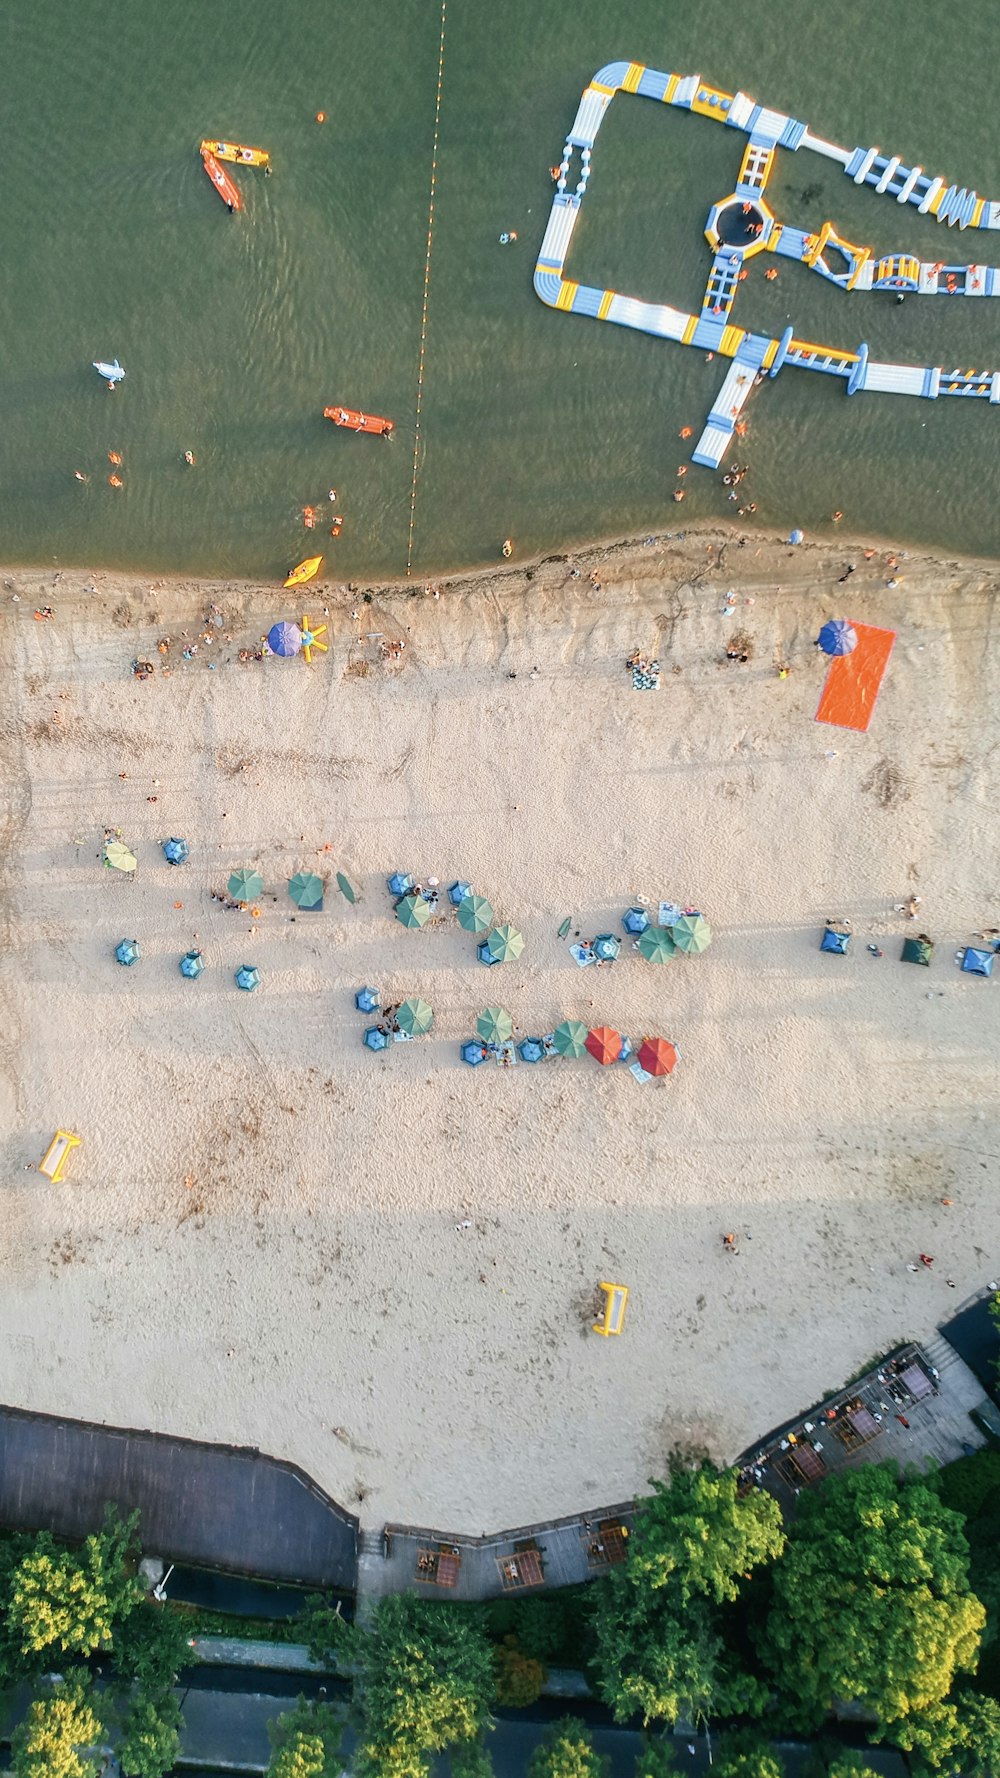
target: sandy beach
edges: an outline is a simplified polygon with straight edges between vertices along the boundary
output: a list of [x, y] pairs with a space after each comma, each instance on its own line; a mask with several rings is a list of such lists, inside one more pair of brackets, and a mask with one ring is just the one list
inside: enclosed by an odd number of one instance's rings
[[[628, 1498], [683, 1443], [726, 1459], [901, 1338], [920, 1338], [1000, 1270], [997, 1182], [1000, 983], [960, 974], [954, 952], [1000, 917], [1000, 612], [996, 566], [908, 557], [896, 568], [847, 540], [801, 548], [722, 532], [635, 544], [415, 589], [311, 588], [304, 608], [273, 588], [8, 569], [0, 575], [4, 808], [2, 911], [0, 1400], [51, 1412], [250, 1445], [293, 1459], [360, 1516], [477, 1533]], [[562, 1060], [507, 1070], [462, 1066], [457, 1046], [486, 1003], [506, 1006], [523, 1038], [567, 1016], [674, 1039], [683, 1057], [671, 1079], [639, 1086], [624, 1067]], [[414, 933], [396, 923], [384, 878], [395, 868], [470, 880], [527, 938], [521, 961], [486, 971], [454, 920]], [[899, 635], [868, 735], [814, 723], [826, 663], [812, 646], [821, 621], [841, 614]], [[695, 904], [713, 923], [712, 949], [654, 969], [626, 944], [613, 967], [578, 970], [557, 930], [613, 931], [635, 897]], [[353, 991], [364, 983], [434, 1005], [433, 1034], [379, 1056], [364, 1051]], [[275, 619], [305, 611], [329, 629], [316, 661], [239, 661]], [[605, 1277], [631, 1290], [624, 1336], [603, 1341], [588, 1331], [594, 1287]], [[211, 898], [238, 866], [259, 867], [267, 888], [256, 920]], [[57, 1125], [83, 1137], [61, 1185], [34, 1170]], [[297, 913], [285, 883], [302, 866], [329, 878], [323, 913]], [[98, 863], [104, 829], [118, 829], [138, 855], [136, 878], [121, 880]], [[634, 692], [623, 662], [635, 648], [662, 661], [660, 690]], [[845, 959], [819, 953], [824, 918], [850, 916], [857, 936]], [[930, 971], [900, 965], [901, 939], [920, 929], [938, 942]], [[191, 862], [171, 870], [159, 846], [171, 834], [191, 841]], [[208, 964], [200, 982], [182, 981], [177, 960], [194, 945]], [[121, 937], [138, 937], [143, 961], [123, 970], [111, 953]], [[245, 961], [262, 971], [256, 994], [237, 992], [232, 972]], [[923, 898], [916, 926], [893, 910], [911, 892]], [[751, 659], [728, 664], [724, 649], [740, 632]], [[340, 869], [361, 891], [353, 907], [335, 889]], [[155, 665], [145, 683], [130, 675], [134, 657]]]

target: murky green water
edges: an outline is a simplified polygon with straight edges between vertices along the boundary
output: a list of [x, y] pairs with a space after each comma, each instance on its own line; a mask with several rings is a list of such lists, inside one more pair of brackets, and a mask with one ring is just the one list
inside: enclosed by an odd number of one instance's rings
[[[398, 574], [405, 569], [440, 18], [438, 0], [293, 0], [287, 7], [181, 0], [109, 8], [92, 0], [8, 0], [0, 15], [6, 117], [0, 269], [0, 558], [208, 573], [273, 575], [310, 550], [300, 511], [336, 486], [346, 526], [339, 540], [312, 532], [336, 577]], [[769, 0], [765, 8], [708, 7], [699, 0], [449, 0], [413, 571], [495, 560], [505, 534], [524, 552], [732, 512], [719, 477], [692, 470], [683, 509], [672, 504], [681, 425], [700, 427], [725, 367], [695, 351], [549, 311], [532, 295], [531, 270], [552, 195], [548, 176], [584, 83], [603, 62], [624, 56], [741, 87], [846, 146], [875, 144], [1000, 199], [1000, 142], [992, 125], [995, 3], [888, 0], [875, 10], [859, 1]], [[790, 370], [756, 396], [747, 450], [758, 523], [818, 529], [839, 506], [850, 529], [978, 552], [1000, 551], [1000, 411], [985, 404], [864, 395], [848, 402], [836, 381]], [[697, 308], [710, 257], [701, 233], [710, 200], [731, 188], [745, 138], [666, 108], [622, 97], [602, 131], [570, 270], [588, 280]], [[774, 284], [756, 270], [740, 292], [735, 319], [779, 332], [790, 316], [800, 334], [906, 361], [1000, 367], [1000, 304], [845, 295], [783, 261]], [[829, 215], [851, 239], [943, 257], [1000, 259], [1000, 235], [954, 233], [853, 185], [831, 162], [786, 153], [770, 191], [779, 215], [809, 225]], [[246, 209], [231, 219], [203, 175], [196, 145], [218, 131], [271, 149], [275, 176], [239, 173]], [[335, 400], [394, 417], [393, 444], [337, 432], [320, 415]], [[118, 354], [129, 376], [112, 397], [89, 364]], [[123, 453], [125, 488], [109, 488], [107, 451]]]

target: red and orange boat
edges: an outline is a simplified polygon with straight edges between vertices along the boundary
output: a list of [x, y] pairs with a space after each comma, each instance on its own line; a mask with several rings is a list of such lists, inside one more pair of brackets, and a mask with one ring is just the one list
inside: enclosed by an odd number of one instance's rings
[[339, 406], [329, 406], [324, 408], [324, 417], [329, 419], [336, 425], [359, 432], [369, 433], [391, 438], [395, 423], [383, 417], [368, 415], [358, 410], [352, 410]]
[[204, 169], [231, 212], [239, 212], [242, 208], [242, 198], [238, 187], [212, 152], [203, 150], [201, 156]]

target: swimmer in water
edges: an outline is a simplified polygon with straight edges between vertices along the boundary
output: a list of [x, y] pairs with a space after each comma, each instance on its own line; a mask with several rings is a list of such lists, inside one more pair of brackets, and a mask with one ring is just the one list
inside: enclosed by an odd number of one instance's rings
[[185, 464], [189, 466], [194, 466], [195, 462], [194, 453], [187, 449], [183, 454]]

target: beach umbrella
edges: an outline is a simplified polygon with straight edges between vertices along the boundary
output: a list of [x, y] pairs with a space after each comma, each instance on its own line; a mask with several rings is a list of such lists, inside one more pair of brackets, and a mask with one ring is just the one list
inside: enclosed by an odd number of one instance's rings
[[487, 1057], [487, 1048], [481, 1040], [471, 1040], [464, 1043], [461, 1047], [461, 1056], [463, 1061], [473, 1067], [480, 1065]]
[[289, 621], [281, 621], [275, 623], [268, 632], [267, 641], [271, 653], [277, 656], [287, 658], [293, 657], [301, 650], [303, 643], [303, 633], [296, 623]]
[[493, 908], [486, 898], [470, 892], [457, 906], [457, 915], [459, 923], [465, 930], [475, 934], [487, 932], [491, 925], [494, 917]]
[[901, 960], [918, 965], [929, 966], [933, 956], [934, 948], [933, 942], [925, 936], [921, 935], [913, 938], [906, 938], [903, 942]]
[[621, 947], [621, 941], [615, 934], [605, 933], [595, 938], [593, 942], [593, 952], [599, 961], [614, 961], [618, 958]]
[[801, 529], [796, 527], [791, 532], [788, 538], [788, 543], [794, 546], [801, 545], [804, 540], [804, 534]]
[[181, 958], [179, 966], [181, 974], [187, 979], [197, 979], [204, 971], [206, 966], [200, 951], [192, 950], [187, 953]]
[[645, 910], [637, 905], [628, 909], [622, 919], [622, 924], [625, 931], [631, 935], [636, 936], [640, 935], [649, 927], [649, 917]]
[[387, 888], [394, 897], [399, 897], [404, 895], [413, 888], [415, 879], [412, 874], [396, 871], [387, 880]]
[[523, 1040], [518, 1046], [518, 1052], [522, 1060], [528, 1063], [539, 1063], [545, 1058], [545, 1050], [541, 1038], [531, 1037]]
[[498, 927], [488, 935], [485, 945], [492, 959], [497, 962], [505, 962], [515, 960], [521, 955], [524, 949], [524, 936], [509, 924], [505, 924]]
[[431, 908], [422, 895], [407, 894], [398, 903], [395, 910], [396, 918], [407, 928], [422, 928], [431, 916]]
[[656, 926], [649, 926], [638, 938], [638, 948], [641, 955], [648, 961], [658, 964], [664, 963], [674, 955], [676, 949], [672, 928]]
[[485, 966], [490, 967], [495, 965], [501, 962], [499, 958], [491, 954], [488, 945], [485, 940], [480, 942], [477, 948], [477, 956], [480, 963]]
[[413, 997], [402, 1002], [397, 1009], [395, 1019], [398, 1028], [412, 1037], [425, 1034], [429, 1031], [433, 1022], [433, 1011], [429, 1004], [421, 998]]
[[179, 865], [188, 860], [190, 853], [190, 846], [186, 839], [180, 838], [170, 838], [162, 843], [162, 849], [167, 862], [171, 865]]
[[263, 879], [258, 871], [251, 869], [240, 869], [231, 874], [228, 881], [228, 891], [231, 898], [239, 903], [248, 903], [263, 895], [264, 885]]
[[961, 966], [962, 972], [973, 973], [987, 977], [991, 975], [994, 959], [993, 953], [984, 949], [973, 947], [966, 947], [962, 960]]
[[369, 1014], [380, 1008], [380, 997], [378, 991], [370, 987], [365, 986], [355, 993], [355, 1003], [356, 1009]]
[[124, 966], [131, 966], [140, 960], [141, 954], [138, 939], [123, 939], [116, 945], [114, 954], [117, 962]]
[[260, 982], [260, 974], [256, 966], [243, 965], [235, 973], [235, 979], [237, 987], [244, 991], [251, 992], [257, 988]]
[[705, 951], [711, 943], [712, 936], [710, 924], [701, 913], [682, 914], [670, 930], [675, 947], [686, 954], [699, 954]]
[[349, 879], [342, 872], [338, 872], [336, 878], [338, 886], [342, 893], [351, 905], [356, 904], [356, 893]]
[[450, 885], [448, 892], [449, 899], [452, 905], [457, 908], [463, 900], [472, 894], [472, 885], [462, 880], [457, 880]]
[[289, 894], [300, 910], [322, 910], [324, 887], [322, 878], [315, 873], [301, 871], [296, 873], [288, 883]]
[[476, 1028], [478, 1035], [488, 1044], [502, 1044], [511, 1040], [513, 1032], [513, 1022], [511, 1017], [505, 1010], [495, 1007], [491, 1007], [483, 1010], [477, 1017]]
[[378, 1052], [387, 1048], [391, 1041], [390, 1036], [376, 1025], [366, 1030], [363, 1037], [364, 1046], [370, 1050]]
[[851, 624], [845, 619], [834, 619], [828, 621], [822, 626], [817, 640], [819, 648], [829, 656], [843, 656], [853, 651], [857, 645], [857, 635]]
[[670, 1074], [676, 1065], [678, 1058], [675, 1046], [667, 1040], [659, 1037], [646, 1037], [640, 1044], [636, 1059], [645, 1072], [655, 1076], [665, 1076]]
[[603, 1065], [607, 1065], [619, 1059], [622, 1046], [622, 1039], [619, 1033], [612, 1028], [599, 1026], [589, 1031], [586, 1041], [586, 1048], [595, 1059]]
[[553, 1045], [560, 1056], [578, 1058], [585, 1054], [587, 1047], [588, 1027], [579, 1020], [567, 1019], [558, 1024], [553, 1034]]
[[103, 849], [102, 860], [106, 867], [125, 873], [135, 871], [137, 867], [137, 860], [125, 844], [117, 838], [106, 843]]
[[572, 924], [572, 920], [571, 916], [566, 916], [561, 923], [557, 931], [557, 937], [564, 940], [568, 935]]
[[837, 931], [828, 926], [824, 932], [820, 947], [821, 951], [837, 954], [847, 954], [851, 933]]

